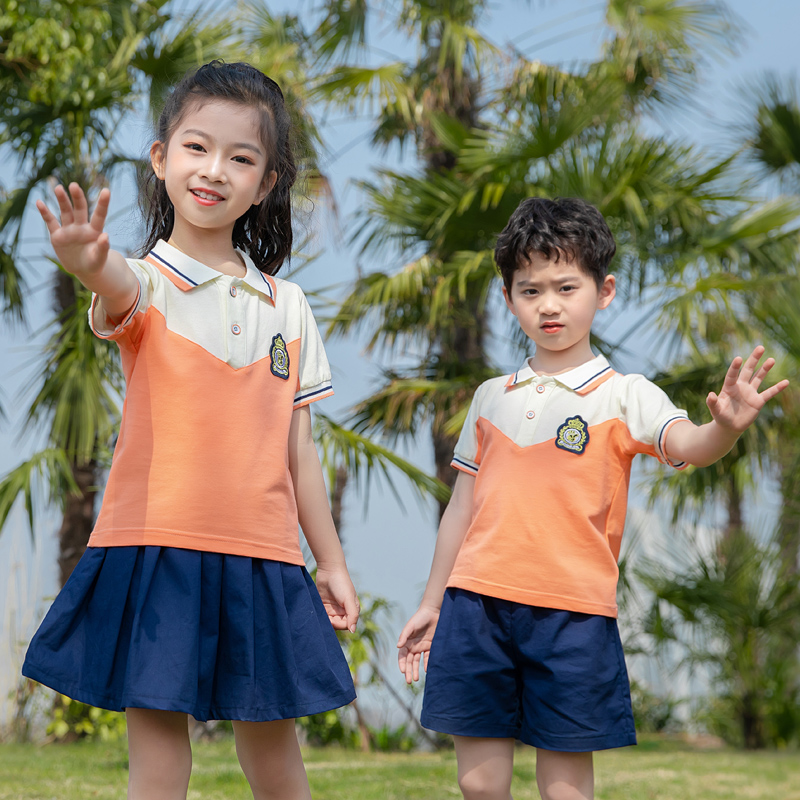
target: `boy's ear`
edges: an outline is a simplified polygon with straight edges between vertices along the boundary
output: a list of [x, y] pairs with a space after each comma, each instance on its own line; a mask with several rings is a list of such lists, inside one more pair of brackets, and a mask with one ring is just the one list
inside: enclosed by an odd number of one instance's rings
[[502, 291], [505, 301], [508, 308], [515, 317], [516, 313], [513, 303], [510, 297], [507, 287], [503, 284]]
[[599, 290], [597, 307], [599, 310], [607, 308], [616, 295], [616, 283], [614, 275], [607, 275], [604, 280]]
[[259, 205], [269, 194], [275, 186], [277, 179], [277, 172], [274, 170], [270, 170], [265, 173], [257, 200], [253, 205]]
[[164, 170], [164, 147], [162, 142], [157, 141], [152, 144], [150, 151], [150, 158], [152, 167], [157, 179], [164, 180], [165, 171]]

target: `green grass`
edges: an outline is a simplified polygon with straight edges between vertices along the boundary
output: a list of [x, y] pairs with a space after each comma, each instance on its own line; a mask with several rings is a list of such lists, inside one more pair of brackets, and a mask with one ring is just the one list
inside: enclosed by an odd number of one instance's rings
[[[696, 750], [681, 742], [645, 739], [639, 747], [600, 753], [595, 758], [598, 800], [800, 800], [800, 755], [793, 753], [745, 753], [729, 749]], [[77, 800], [125, 798], [127, 759], [124, 742], [114, 744], [28, 745], [0, 744], [0, 800]], [[429, 754], [368, 754], [330, 749], [306, 751], [306, 765], [315, 800], [442, 800], [461, 797], [455, 780], [455, 758], [452, 752]], [[239, 770], [231, 739], [194, 745], [194, 767], [189, 796], [193, 800], [252, 800], [246, 784]], [[535, 783], [535, 755], [528, 747], [517, 751], [513, 792], [515, 800], [538, 799]]]

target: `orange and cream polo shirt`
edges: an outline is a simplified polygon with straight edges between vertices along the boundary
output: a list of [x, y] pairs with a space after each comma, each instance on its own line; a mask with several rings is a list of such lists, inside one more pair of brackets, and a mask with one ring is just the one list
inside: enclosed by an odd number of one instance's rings
[[[527, 363], [514, 374], [488, 380], [477, 389], [458, 442], [452, 466], [476, 477], [471, 522], [447, 585], [529, 605], [616, 617], [617, 564], [626, 513], [631, 464], [636, 453], [647, 453], [668, 464], [663, 445], [669, 428], [688, 415], [674, 406], [663, 391], [641, 375], [622, 375], [613, 371], [604, 357], [597, 357], [578, 368], [556, 376], [538, 376]], [[683, 463], [672, 463], [677, 469], [687, 466]]]
[[288, 433], [294, 409], [332, 394], [331, 372], [309, 304], [298, 285], [262, 274], [245, 253], [246, 275], [242, 278], [224, 275], [161, 241], [144, 260], [128, 260], [140, 286], [134, 309], [115, 327], [95, 297], [90, 314], [90, 326], [98, 336], [118, 343], [127, 386], [120, 429], [102, 506], [88, 546], [158, 545], [252, 556], [302, 565], [297, 512], [288, 459]]

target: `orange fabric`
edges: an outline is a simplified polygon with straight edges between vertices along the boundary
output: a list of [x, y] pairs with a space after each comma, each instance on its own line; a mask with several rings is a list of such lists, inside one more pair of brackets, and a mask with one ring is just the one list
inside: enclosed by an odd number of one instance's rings
[[476, 476], [472, 521], [447, 585], [526, 604], [616, 617], [617, 562], [625, 520], [631, 464], [636, 452], [643, 452], [622, 421], [615, 418], [589, 427], [591, 446], [579, 455], [556, 448], [552, 440], [521, 448], [483, 417], [477, 423], [481, 467]]
[[[286, 447], [297, 382], [281, 379], [272, 374], [268, 357], [236, 370], [194, 343], [168, 330], [163, 315], [153, 308], [138, 316], [118, 339], [128, 388], [119, 438], [100, 513], [89, 546], [109, 546], [154, 544], [261, 557], [302, 565], [295, 503]], [[286, 342], [290, 360], [298, 364], [300, 341]]]

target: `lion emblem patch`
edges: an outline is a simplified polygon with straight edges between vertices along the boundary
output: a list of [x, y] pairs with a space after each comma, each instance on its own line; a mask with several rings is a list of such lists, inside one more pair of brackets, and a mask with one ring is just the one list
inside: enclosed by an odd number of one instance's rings
[[569, 418], [558, 428], [558, 434], [555, 443], [558, 448], [578, 454], [583, 453], [589, 441], [588, 424], [578, 414], [577, 416]]
[[271, 372], [278, 377], [283, 379], [288, 380], [290, 374], [289, 369], [290, 365], [289, 356], [284, 339], [280, 333], [273, 336], [272, 345], [270, 350], [271, 366]]

